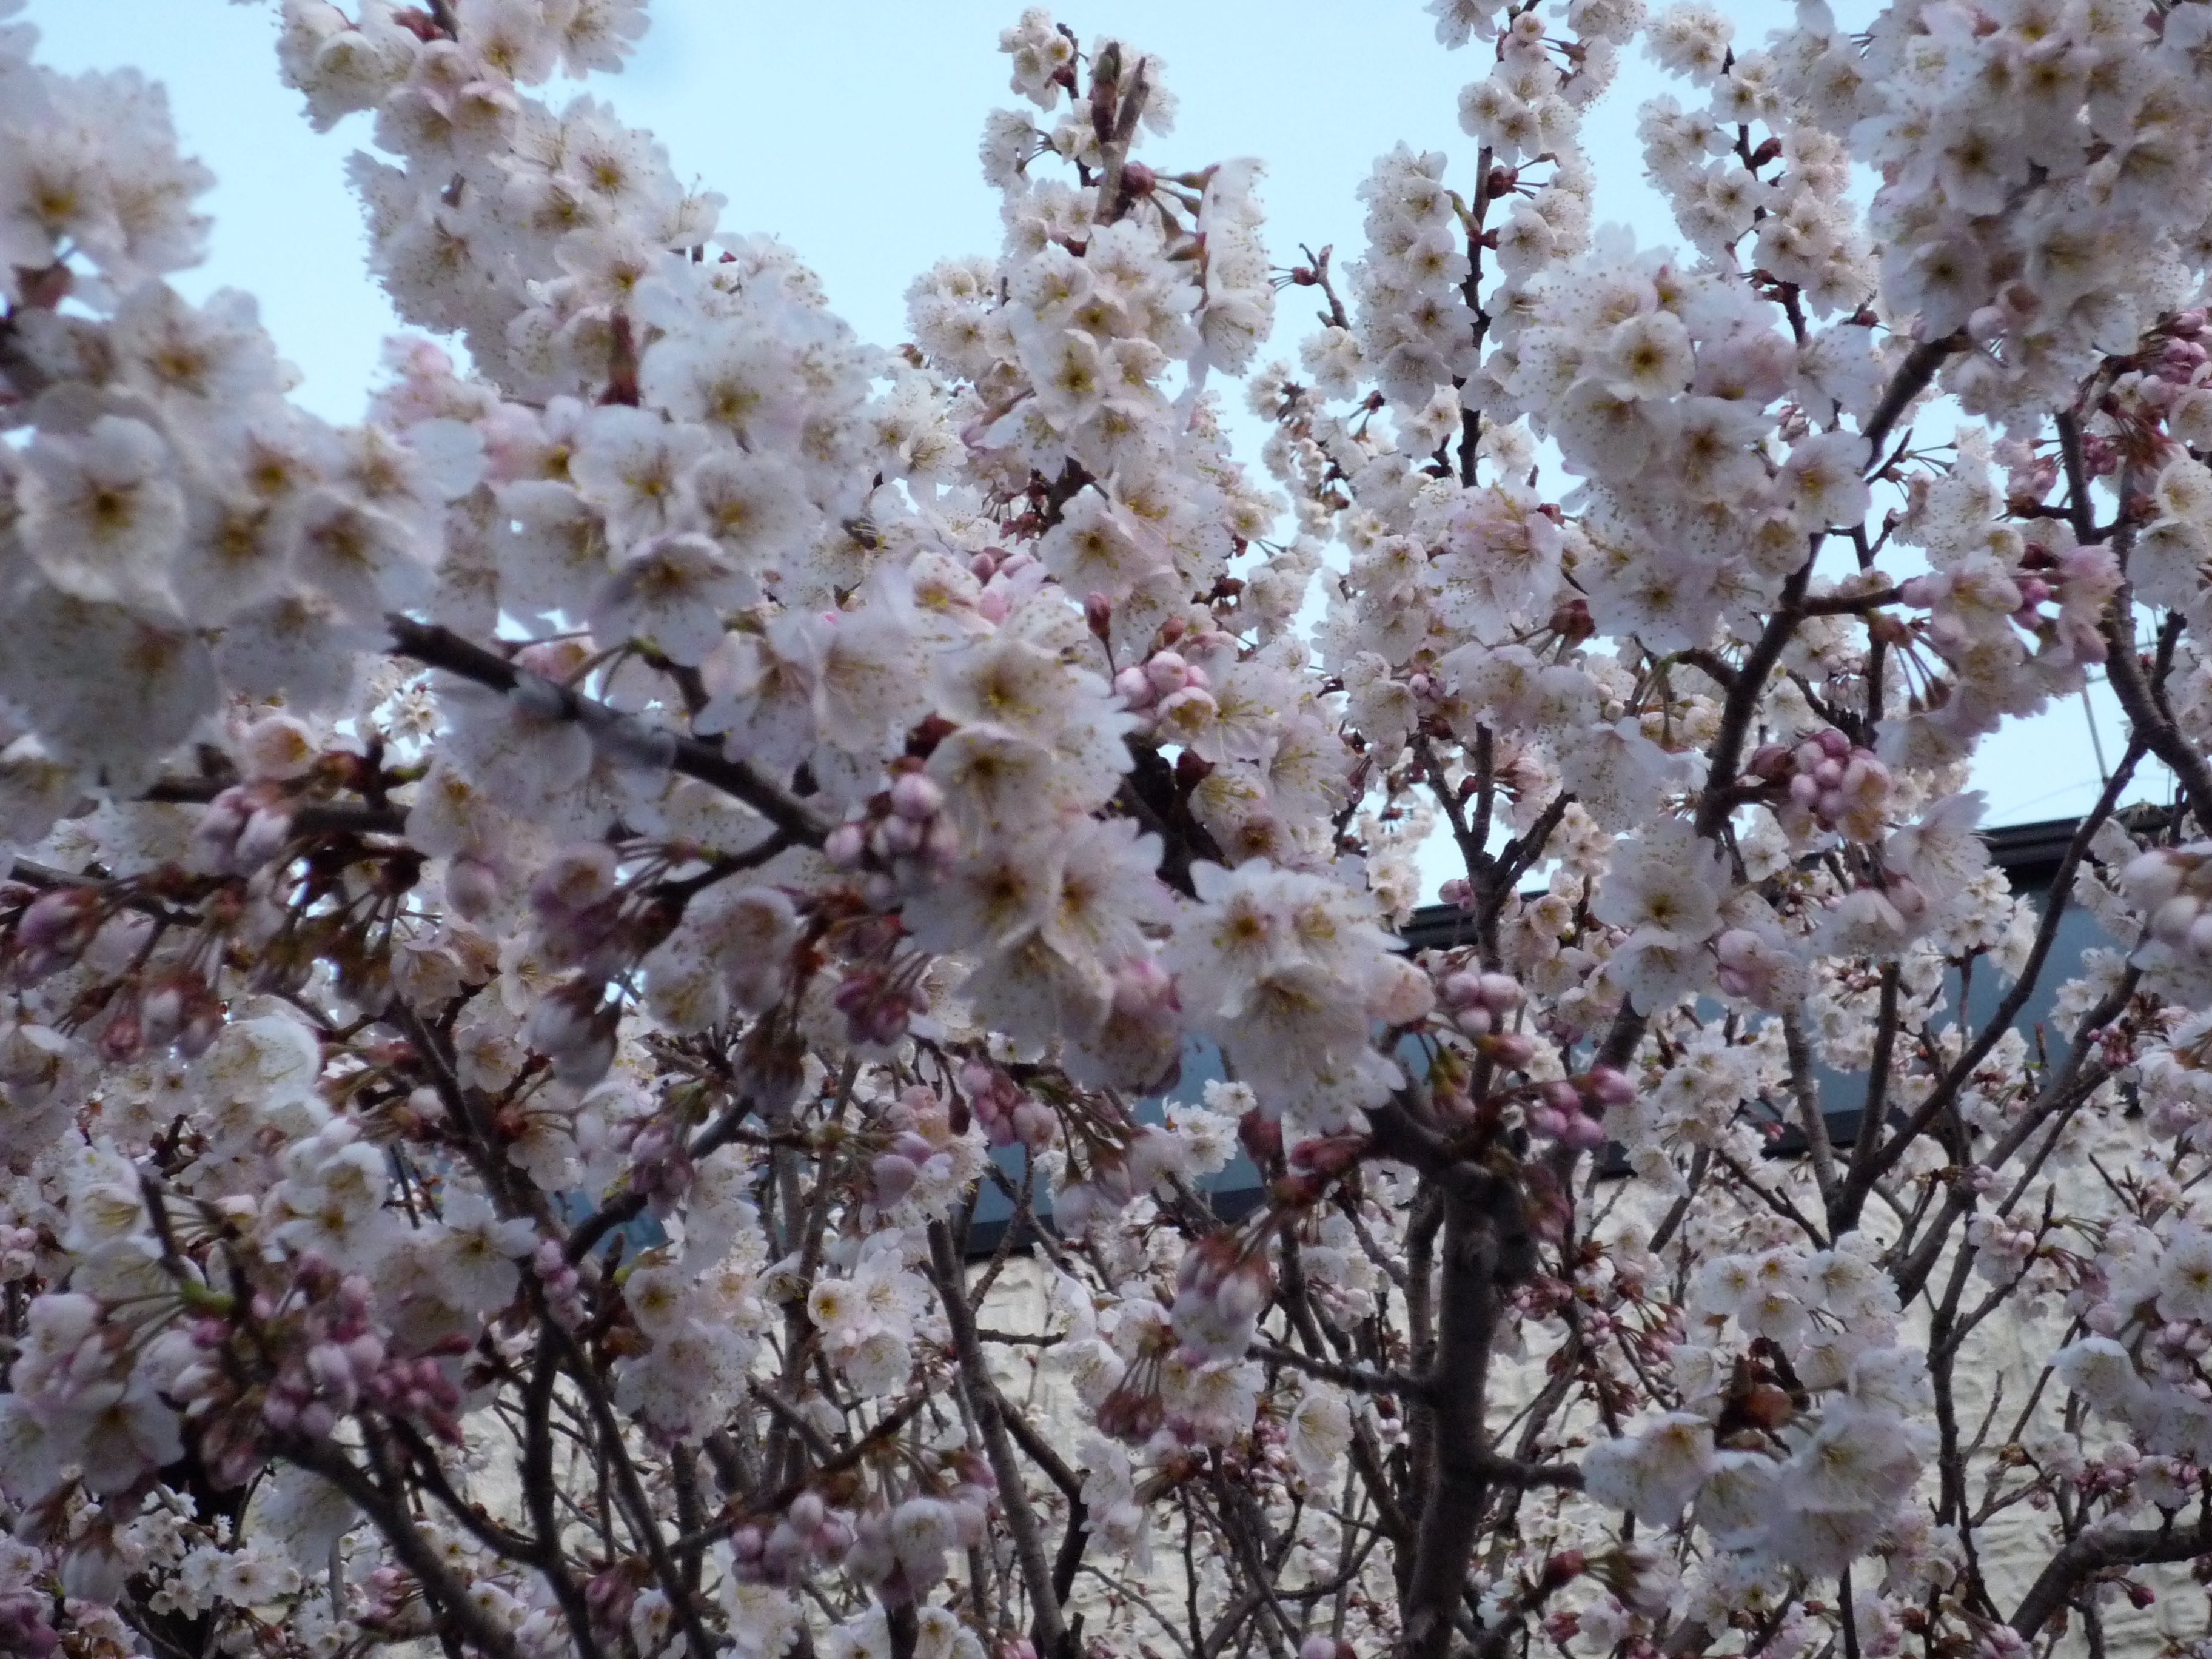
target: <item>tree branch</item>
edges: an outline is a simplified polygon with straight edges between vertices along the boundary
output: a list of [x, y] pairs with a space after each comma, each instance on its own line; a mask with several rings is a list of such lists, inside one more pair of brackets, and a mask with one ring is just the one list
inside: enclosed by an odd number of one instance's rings
[[[729, 759], [719, 746], [687, 736], [670, 732], [673, 741], [671, 769], [720, 789], [752, 808], [792, 841], [818, 848], [831, 828], [811, 806], [761, 775], [746, 762]], [[508, 659], [439, 625], [421, 623], [395, 613], [386, 618], [393, 639], [393, 653], [503, 693], [513, 692], [524, 676]], [[569, 688], [537, 680], [550, 698], [557, 700], [562, 716], [597, 730], [617, 728], [631, 718]]]
[[1862, 431], [1869, 444], [1869, 467], [1877, 460], [1883, 440], [1913, 399], [1930, 384], [1945, 359], [1966, 347], [1969, 338], [1962, 330], [1933, 341], [1921, 343], [1910, 351]]
[[948, 1228], [942, 1220], [932, 1220], [928, 1228], [931, 1257], [963, 1387], [999, 1486], [999, 1498], [1032, 1607], [1032, 1642], [1042, 1659], [1061, 1659], [1066, 1629], [1060, 1604], [1054, 1593], [1054, 1576], [1047, 1561], [1036, 1515], [1030, 1502], [1006, 1428], [1001, 1401], [977, 1338], [964, 1275]]
[[2023, 1638], [2033, 1640], [2052, 1613], [2058, 1612], [2081, 1582], [2110, 1567], [2182, 1562], [2212, 1553], [2212, 1515], [2191, 1527], [2176, 1529], [2170, 1521], [2160, 1528], [2084, 1532], [2064, 1545], [2033, 1582], [2009, 1622]]

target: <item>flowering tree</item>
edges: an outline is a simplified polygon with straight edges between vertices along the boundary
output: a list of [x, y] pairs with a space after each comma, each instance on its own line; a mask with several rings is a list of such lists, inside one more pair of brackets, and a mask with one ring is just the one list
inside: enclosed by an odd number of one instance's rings
[[[1249, 161], [1138, 158], [1173, 112], [1158, 58], [1029, 11], [1000, 40], [1026, 108], [990, 115], [981, 149], [1006, 245], [921, 276], [897, 351], [855, 340], [788, 250], [738, 234], [604, 104], [535, 89], [621, 64], [641, 0], [283, 0], [277, 64], [319, 129], [356, 119], [373, 266], [410, 326], [358, 427], [307, 416], [245, 295], [190, 305], [166, 284], [207, 232], [158, 88], [36, 67], [27, 27], [0, 30], [1, 763], [0, 1273], [11, 1355], [0, 1413], [0, 1650], [337, 1656], [405, 1641], [489, 1659], [1405, 1653], [2006, 1655], [2085, 1636], [2212, 1549], [2212, 5], [2194, 0], [1904, 0], [1851, 37], [1814, 0], [1761, 46], [1697, 3], [1435, 0], [1443, 43], [1479, 46], [1457, 155], [1399, 149], [1374, 164], [1359, 258], [1271, 268]], [[2129, 719], [2125, 747], [2039, 909], [2007, 890], [1961, 788], [1978, 742], [2103, 671]], [[1686, 252], [1592, 234], [1578, 123], [1626, 50], [1648, 50], [1686, 88], [1643, 109], [1644, 165], [1674, 204]], [[1320, 308], [1301, 360], [1249, 374], [1270, 487], [1230, 456], [1216, 386], [1249, 369], [1283, 286]], [[1462, 945], [1413, 958], [1395, 946], [1431, 830], [1456, 848]], [[1258, 1212], [1224, 1223], [1206, 1179], [1241, 1153], [1265, 1182]], [[2115, 816], [2148, 758], [2178, 780], [2171, 812]], [[1197, 1041], [1231, 1079], [1154, 1113]], [[2053, 958], [2069, 905], [2092, 912], [2116, 948]], [[970, 1229], [987, 1197], [1013, 1218], [986, 1261]]]

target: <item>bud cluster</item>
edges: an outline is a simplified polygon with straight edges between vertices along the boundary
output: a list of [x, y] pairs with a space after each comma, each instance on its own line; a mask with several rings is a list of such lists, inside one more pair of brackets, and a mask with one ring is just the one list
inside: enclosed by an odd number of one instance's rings
[[1777, 990], [1778, 980], [1798, 968], [1796, 959], [1772, 940], [1752, 929], [1733, 928], [1723, 930], [1713, 941], [1719, 984], [1724, 993], [1771, 1008], [1781, 1000]]
[[1786, 804], [1780, 808], [1785, 828], [1796, 834], [1804, 834], [1811, 823], [1858, 843], [1878, 840], [1884, 829], [1893, 788], [1892, 775], [1872, 750], [1854, 745], [1842, 732], [1829, 727], [1794, 744], [1769, 744], [1754, 751], [1748, 766], [1749, 774], [1782, 790]]
[[621, 1006], [605, 988], [665, 932], [665, 917], [650, 917], [628, 902], [634, 889], [622, 883], [617, 851], [603, 842], [579, 842], [565, 847], [550, 860], [530, 885], [529, 899], [539, 944], [549, 963], [574, 969], [570, 976], [543, 994], [532, 1011], [526, 1033], [529, 1044], [549, 1060], [556, 1077], [580, 1089], [603, 1079], [613, 1063]]
[[769, 1522], [749, 1522], [733, 1531], [730, 1540], [733, 1569], [741, 1581], [797, 1585], [818, 1569], [845, 1565], [855, 1539], [855, 1529], [849, 1516], [829, 1506], [820, 1493], [805, 1490], [793, 1498], [782, 1515]]
[[1524, 1120], [1530, 1133], [1540, 1139], [1553, 1139], [1573, 1150], [1594, 1150], [1607, 1144], [1602, 1119], [1607, 1108], [1632, 1103], [1636, 1094], [1635, 1084], [1624, 1073], [1610, 1066], [1598, 1066], [1588, 1073], [1539, 1085], [1536, 1101], [1526, 1109]]
[[46, 1659], [60, 1645], [60, 1638], [48, 1620], [55, 1611], [55, 1597], [31, 1584], [20, 1584], [0, 1593], [0, 1651], [23, 1659]]
[[549, 1237], [539, 1241], [531, 1259], [531, 1270], [544, 1289], [548, 1315], [564, 1328], [574, 1331], [582, 1324], [588, 1312], [584, 1301], [584, 1276], [578, 1266], [569, 1261], [559, 1241]]
[[925, 1124], [944, 1124], [945, 1110], [933, 1089], [915, 1085], [884, 1107], [874, 1121], [872, 1139], [884, 1144], [867, 1165], [869, 1203], [879, 1212], [889, 1211], [904, 1200], [915, 1186], [930, 1161], [940, 1156], [939, 1146], [921, 1131]]
[[412, 1358], [392, 1355], [369, 1318], [374, 1296], [367, 1278], [340, 1273], [319, 1257], [308, 1254], [294, 1263], [290, 1285], [283, 1292], [254, 1291], [241, 1317], [210, 1312], [194, 1320], [189, 1333], [199, 1355], [184, 1366], [168, 1389], [189, 1422], [202, 1424], [200, 1448], [219, 1486], [240, 1485], [265, 1461], [270, 1437], [325, 1441], [343, 1420], [364, 1404], [423, 1424], [450, 1443], [460, 1443], [459, 1393], [440, 1362], [445, 1348]]
[[946, 1553], [981, 1545], [988, 1535], [989, 1509], [996, 1492], [996, 1482], [981, 1460], [963, 1453], [954, 1457], [954, 1480], [941, 1496], [917, 1492], [889, 1507], [872, 1506], [859, 1514], [854, 1525], [854, 1541], [843, 1565], [856, 1578], [872, 1586], [887, 1606], [918, 1601], [945, 1577]]
[[964, 1061], [958, 1079], [975, 1120], [994, 1147], [1023, 1144], [1036, 1151], [1043, 1151], [1052, 1144], [1058, 1123], [1053, 1113], [1003, 1070], [980, 1058]]
[[1206, 670], [1171, 648], [1161, 648], [1140, 664], [1123, 668], [1114, 677], [1113, 688], [1128, 710], [1142, 722], [1142, 728], [1171, 740], [1176, 732], [1205, 729], [1219, 713]]
[[263, 781], [228, 787], [215, 796], [203, 812], [192, 836], [194, 861], [199, 868], [218, 875], [250, 875], [270, 861], [291, 841], [295, 811], [289, 793], [277, 782]]
[[76, 962], [88, 948], [110, 913], [100, 890], [89, 886], [53, 888], [29, 902], [18, 919], [10, 942], [9, 978], [18, 985], [33, 985]]
[[930, 1006], [921, 981], [928, 959], [915, 954], [902, 959], [884, 958], [855, 965], [833, 994], [833, 1004], [847, 1018], [852, 1042], [888, 1048], [905, 1037], [910, 1021]]
[[625, 1181], [632, 1192], [644, 1198], [655, 1217], [666, 1217], [692, 1186], [696, 1175], [681, 1121], [662, 1114], [636, 1122], [629, 1133], [627, 1150], [630, 1162]]
[[890, 905], [901, 890], [923, 885], [948, 869], [960, 855], [960, 840], [957, 826], [944, 810], [946, 799], [943, 788], [922, 770], [920, 759], [907, 756], [896, 763], [891, 785], [869, 799], [860, 815], [837, 824], [823, 842], [823, 854], [834, 867], [852, 871], [867, 869], [867, 896], [872, 903]]
[[128, 1064], [149, 1053], [156, 1053], [173, 1044], [184, 1059], [197, 1059], [211, 1046], [221, 1030], [224, 1016], [223, 1004], [198, 974], [171, 968], [143, 980], [127, 981], [118, 988], [110, 1015], [98, 1044], [103, 1057], [118, 1064]]
[[1446, 974], [1437, 984], [1437, 1001], [1455, 1027], [1470, 1037], [1482, 1038], [1501, 1030], [1522, 1002], [1524, 992], [1517, 981], [1507, 974], [1461, 968]]
[[1233, 1233], [1223, 1232], [1200, 1240], [1186, 1251], [1180, 1268], [1171, 1317], [1182, 1358], [1188, 1364], [1242, 1358], [1249, 1349], [1273, 1292], [1273, 1276], [1264, 1252], [1250, 1249]]
[[[2138, 386], [2138, 393], [2153, 403], [2170, 402], [2172, 392], [2200, 384], [2200, 372], [2211, 356], [2203, 340], [2207, 330], [2207, 313], [2202, 308], [2191, 308], [2172, 314], [2148, 343], [2149, 348], [2132, 359], [2143, 366], [2144, 382]], [[2166, 392], [2163, 400], [2151, 388], [2154, 384]]]

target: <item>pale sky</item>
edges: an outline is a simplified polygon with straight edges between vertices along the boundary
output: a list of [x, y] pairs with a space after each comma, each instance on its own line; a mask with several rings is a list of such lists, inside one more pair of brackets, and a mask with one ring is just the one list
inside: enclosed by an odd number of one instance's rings
[[[986, 112], [1013, 103], [996, 36], [1019, 15], [1019, 0], [848, 0], [805, 6], [748, 0], [654, 0], [652, 29], [623, 75], [593, 78], [587, 88], [666, 143], [678, 174], [724, 193], [726, 230], [771, 234], [788, 242], [823, 277], [833, 306], [866, 339], [888, 345], [904, 338], [902, 293], [912, 277], [939, 258], [997, 249], [996, 196], [981, 183], [975, 152]], [[135, 65], [167, 85], [183, 143], [216, 173], [211, 258], [179, 283], [193, 297], [227, 285], [254, 292], [281, 351], [305, 372], [300, 399], [332, 420], [356, 419], [393, 316], [362, 269], [361, 221], [341, 173], [345, 155], [368, 143], [365, 117], [316, 136], [274, 69], [274, 6], [213, 0], [31, 0], [25, 15], [42, 31], [40, 61], [66, 70]], [[1445, 52], [1418, 1], [1109, 0], [1094, 9], [1055, 11], [1086, 42], [1109, 27], [1135, 48], [1163, 56], [1181, 107], [1172, 137], [1148, 140], [1144, 155], [1164, 171], [1254, 155], [1267, 161], [1267, 238], [1279, 263], [1296, 262], [1297, 244], [1335, 244], [1340, 262], [1358, 257], [1362, 211], [1353, 192], [1376, 156], [1401, 140], [1471, 168], [1474, 148], [1455, 122], [1457, 89], [1483, 68], [1474, 49]], [[2087, 808], [2101, 780], [2079, 698], [1990, 740], [1977, 773], [1994, 824], [2070, 816]], [[1634, 110], [1664, 83], [1636, 49], [1585, 128], [1599, 180], [1596, 219], [1629, 223], [1645, 245], [1675, 241], [1664, 207], [1643, 180]], [[1304, 291], [1285, 294], [1270, 353], [1291, 358], [1314, 323]], [[1723, 0], [1747, 46], [1788, 14], [1771, 0]], [[2119, 720], [2101, 687], [2095, 696], [2106, 756], [2118, 752]], [[1875, 9], [1860, 0], [1835, 8], [1847, 27]], [[563, 102], [575, 82], [544, 89]]]

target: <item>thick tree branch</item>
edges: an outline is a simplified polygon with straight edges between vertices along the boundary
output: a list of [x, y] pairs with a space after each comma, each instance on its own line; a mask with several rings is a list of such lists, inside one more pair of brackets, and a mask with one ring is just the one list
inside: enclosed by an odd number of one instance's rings
[[[793, 842], [819, 847], [831, 828], [814, 809], [743, 762], [728, 758], [718, 745], [672, 732], [671, 769], [714, 787], [750, 807]], [[387, 617], [396, 653], [503, 693], [513, 692], [525, 674], [501, 654], [466, 640], [442, 626], [422, 623], [396, 614]], [[572, 690], [532, 676], [536, 689], [568, 719], [578, 721], [596, 731], [629, 730], [632, 718]]]
[[1492, 1459], [1485, 1424], [1488, 1368], [1507, 1289], [1526, 1273], [1533, 1255], [1522, 1198], [1511, 1184], [1469, 1166], [1458, 1166], [1443, 1179], [1443, 1222], [1437, 1350], [1431, 1373], [1435, 1467], [1420, 1518], [1415, 1553], [1402, 1598], [1407, 1659], [1447, 1659], [1473, 1551], [1491, 1488]]
[[2108, 1568], [2189, 1561], [2212, 1553], [2212, 1516], [2207, 1516], [2192, 1527], [2177, 1528], [2170, 1522], [2156, 1528], [2087, 1531], [2065, 1544], [2036, 1578], [2008, 1622], [2021, 1637], [2033, 1641], [2052, 1614], [2059, 1611], [2083, 1581]]
[[1879, 461], [1881, 443], [1906, 408], [1932, 381], [1945, 360], [1967, 346], [1969, 338], [1962, 331], [1915, 346], [1908, 354], [1862, 431], [1869, 443], [1869, 465]]

